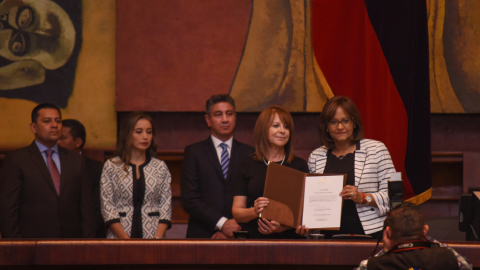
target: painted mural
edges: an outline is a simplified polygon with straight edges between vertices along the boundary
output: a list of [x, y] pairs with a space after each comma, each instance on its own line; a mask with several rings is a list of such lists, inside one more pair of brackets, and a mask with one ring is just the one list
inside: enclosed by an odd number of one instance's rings
[[427, 0], [429, 33], [430, 59], [431, 112], [436, 113], [480, 113], [480, 1], [474, 0]]
[[192, 1], [148, 0], [137, 0], [135, 6], [128, 0], [117, 0], [117, 14], [123, 23], [117, 25], [117, 111], [143, 110], [148, 111], [205, 111], [205, 102], [212, 94], [229, 93], [236, 99], [237, 111], [259, 112], [271, 104], [279, 104], [294, 112], [319, 112], [328, 98], [334, 96], [313, 55], [311, 35], [311, 1], [295, 0], [237, 0], [233, 1], [215, 0]]
[[63, 108], [67, 106], [73, 87], [78, 55], [82, 45], [82, 25], [81, 21], [82, 11], [81, 0], [5, 0], [0, 3], [0, 97], [25, 99], [39, 103], [44, 102], [51, 102]]
[[319, 112], [328, 99], [334, 96], [314, 56], [312, 46], [311, 27], [311, 1], [283, 0], [254, 0], [248, 35], [241, 61], [229, 94], [236, 100], [237, 111], [261, 111], [271, 105], [279, 104], [294, 112]]
[[53, 103], [61, 107], [62, 117], [78, 119], [84, 124], [87, 130], [87, 138], [86, 147], [114, 147], [116, 138], [115, 85], [115, 50], [116, 0], [2, 0], [0, 6], [0, 147], [14, 148], [27, 145], [34, 139], [29, 127], [31, 110], [39, 103], [46, 102]]

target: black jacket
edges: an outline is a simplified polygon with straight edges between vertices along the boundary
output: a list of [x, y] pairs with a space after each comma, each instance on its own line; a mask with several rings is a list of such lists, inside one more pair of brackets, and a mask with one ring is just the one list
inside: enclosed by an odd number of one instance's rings
[[190, 216], [188, 223], [187, 234], [187, 238], [210, 238], [215, 232], [215, 227], [220, 218], [223, 216], [229, 219], [233, 218], [231, 210], [233, 201], [233, 190], [234, 186], [232, 182], [234, 172], [241, 159], [254, 152], [254, 148], [248, 145], [239, 142], [233, 139], [228, 172], [227, 179], [224, 179], [219, 159], [211, 137], [203, 141], [190, 145], [185, 148], [181, 177], [181, 199], [182, 205], [185, 210]]
[[85, 175], [85, 162], [83, 156], [59, 146], [59, 152], [61, 167], [61, 174], [60, 195], [57, 195], [50, 173], [37, 146], [34, 141], [31, 145], [7, 154], [0, 176], [0, 229], [3, 238], [68, 238], [95, 237], [95, 223], [91, 183]]

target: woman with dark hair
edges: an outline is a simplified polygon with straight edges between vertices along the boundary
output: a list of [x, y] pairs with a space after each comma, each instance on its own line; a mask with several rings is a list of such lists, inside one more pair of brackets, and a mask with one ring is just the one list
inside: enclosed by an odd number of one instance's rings
[[[383, 223], [389, 210], [389, 201], [387, 187], [390, 175], [395, 169], [388, 150], [382, 142], [364, 138], [364, 131], [359, 112], [353, 102], [348, 97], [336, 96], [326, 103], [320, 116], [320, 122], [321, 138], [325, 145], [313, 151], [310, 155], [308, 165], [311, 173], [324, 173], [343, 174], [347, 175], [346, 185], [339, 195], [344, 198], [341, 220], [340, 231], [324, 231], [326, 239], [335, 234], [366, 234], [376, 238], [380, 236], [383, 227]], [[303, 226], [296, 229], [301, 236], [309, 233], [308, 227]]]
[[263, 197], [264, 188], [267, 170], [268, 165], [273, 162], [308, 173], [308, 167], [306, 162], [302, 159], [294, 156], [293, 143], [294, 124], [290, 113], [280, 106], [271, 106], [264, 110], [260, 115], [256, 123], [255, 130], [255, 153], [250, 156], [243, 159], [237, 168], [234, 179], [235, 183], [234, 199], [232, 209], [232, 213], [236, 221], [244, 224], [241, 229], [248, 232], [250, 238], [274, 238], [278, 239], [299, 238], [294, 229], [274, 221], [270, 221], [263, 218], [259, 219], [259, 215], [269, 204], [268, 198]]
[[109, 229], [106, 238], [119, 238], [123, 239], [136, 238], [153, 238], [158, 239], [163, 238], [166, 231], [171, 225], [171, 175], [164, 161], [156, 159], [155, 131], [151, 117], [143, 112], [132, 112], [122, 122], [117, 145], [116, 156], [105, 163], [101, 180], [101, 208], [103, 217]]

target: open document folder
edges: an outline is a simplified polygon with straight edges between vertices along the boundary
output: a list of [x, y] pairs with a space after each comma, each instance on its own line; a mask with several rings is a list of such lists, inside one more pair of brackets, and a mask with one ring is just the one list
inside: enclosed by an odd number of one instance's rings
[[282, 224], [295, 228], [301, 225], [305, 225], [309, 228], [314, 229], [327, 229], [338, 230], [340, 227], [341, 214], [343, 203], [342, 197], [339, 195], [346, 182], [346, 175], [322, 174], [318, 174], [306, 173], [274, 163], [270, 163], [268, 167], [264, 191], [264, 197], [269, 198], [269, 204], [262, 213], [262, 217], [270, 220], [274, 220]]

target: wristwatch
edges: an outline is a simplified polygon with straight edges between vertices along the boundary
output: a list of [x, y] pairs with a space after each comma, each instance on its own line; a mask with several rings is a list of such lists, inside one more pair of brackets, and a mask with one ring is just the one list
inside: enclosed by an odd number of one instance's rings
[[367, 195], [366, 194], [366, 199], [367, 203], [373, 202], [372, 201], [372, 197], [371, 197]]

